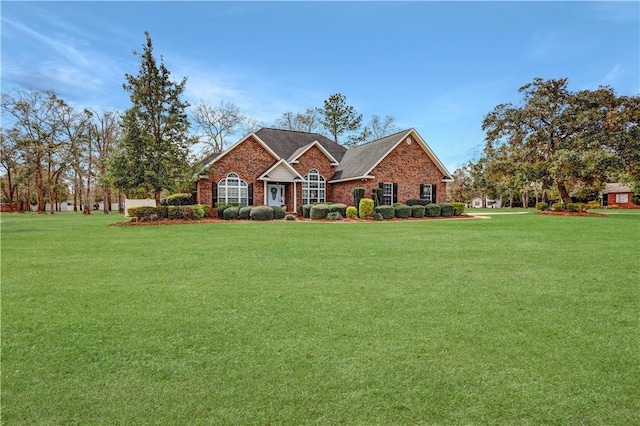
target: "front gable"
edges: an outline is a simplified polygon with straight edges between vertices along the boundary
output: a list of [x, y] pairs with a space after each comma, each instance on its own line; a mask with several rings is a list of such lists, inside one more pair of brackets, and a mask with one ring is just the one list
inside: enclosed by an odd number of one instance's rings
[[214, 170], [210, 175], [212, 180], [216, 182], [224, 178], [229, 173], [237, 173], [241, 179], [249, 181], [254, 181], [263, 173], [277, 162], [278, 158], [256, 135], [250, 134], [234, 145], [231, 148], [220, 155], [210, 163]]
[[335, 160], [331, 156], [327, 156], [325, 150], [319, 149], [322, 147], [318, 145], [314, 145], [305, 150], [301, 155], [298, 155], [296, 161], [292, 165], [300, 175], [304, 176], [308, 174], [311, 169], [317, 170], [327, 180], [333, 176]]

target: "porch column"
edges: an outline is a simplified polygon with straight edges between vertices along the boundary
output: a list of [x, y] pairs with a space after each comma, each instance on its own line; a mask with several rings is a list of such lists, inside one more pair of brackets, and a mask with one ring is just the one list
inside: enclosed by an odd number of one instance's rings
[[267, 182], [265, 179], [263, 182], [264, 187], [263, 190], [264, 195], [263, 196], [263, 205], [267, 206]]
[[297, 213], [297, 185], [295, 180], [293, 181], [294, 195], [294, 204], [293, 202], [294, 209], [294, 213]]

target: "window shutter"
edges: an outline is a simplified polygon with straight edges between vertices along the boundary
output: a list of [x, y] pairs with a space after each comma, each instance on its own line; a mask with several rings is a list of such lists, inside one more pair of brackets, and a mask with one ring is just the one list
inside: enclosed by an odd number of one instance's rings
[[218, 187], [217, 183], [213, 182], [212, 183], [212, 207], [216, 205], [217, 200], [218, 196]]
[[248, 186], [248, 205], [251, 206], [253, 205], [253, 183], [249, 183]]
[[436, 184], [432, 184], [431, 187], [432, 187], [431, 190], [432, 191], [431, 196], [432, 203], [436, 203]]
[[379, 184], [379, 188], [382, 189], [383, 189], [383, 184], [384, 186], [383, 182], [380, 182]]
[[419, 197], [417, 198], [423, 199], [424, 197], [424, 189], [425, 185], [424, 184], [420, 184], [420, 185]]
[[393, 203], [397, 203], [398, 201], [398, 183], [393, 183]]

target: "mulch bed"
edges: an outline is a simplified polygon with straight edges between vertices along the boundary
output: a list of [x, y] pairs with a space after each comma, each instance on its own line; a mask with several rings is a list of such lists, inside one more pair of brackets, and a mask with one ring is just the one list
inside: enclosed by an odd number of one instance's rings
[[[157, 221], [130, 221], [112, 223], [110, 226], [157, 226], [166, 225], [189, 224], [222, 223], [243, 222], [251, 222], [251, 220], [242, 220], [238, 219], [230, 220], [221, 219], [216, 217], [208, 217], [196, 220], [168, 220], [168, 219]], [[431, 218], [433, 217], [397, 219], [397, 218], [388, 220], [378, 221], [381, 222], [408, 221], [441, 220], [464, 219], [475, 219], [472, 215], [463, 214], [459, 216]], [[307, 218], [299, 217], [295, 221], [302, 222], [324, 222], [347, 223], [358, 223], [379, 222], [372, 219], [353, 219], [345, 218], [336, 221], [324, 219], [320, 220], [315, 220]], [[287, 221], [283, 219], [278, 219], [275, 221]]]
[[581, 212], [556, 211], [539, 211], [536, 213], [544, 215], [568, 216], [583, 216], [602, 217], [606, 217], [609, 215], [599, 213]]

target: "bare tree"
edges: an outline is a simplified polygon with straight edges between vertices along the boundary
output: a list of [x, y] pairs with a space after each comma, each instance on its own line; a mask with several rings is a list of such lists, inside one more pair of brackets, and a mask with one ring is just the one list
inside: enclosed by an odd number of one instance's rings
[[243, 127], [247, 122], [247, 117], [242, 114], [237, 106], [230, 102], [221, 101], [217, 106], [213, 106], [201, 100], [198, 104], [194, 106], [194, 118], [199, 135], [199, 140], [204, 146], [203, 150], [205, 153], [216, 152], [220, 152], [229, 145], [229, 139], [237, 135], [244, 129]]
[[313, 133], [319, 133], [323, 131], [323, 127], [320, 121], [320, 111], [316, 108], [308, 108], [302, 113], [298, 113], [286, 112], [282, 114], [280, 118], [276, 120], [275, 126], [281, 129]]
[[400, 131], [399, 127], [395, 123], [395, 117], [388, 115], [383, 118], [377, 115], [373, 115], [368, 126], [366, 126], [370, 128], [371, 134], [374, 140], [380, 139]]
[[93, 116], [92, 130], [94, 142], [95, 156], [94, 160], [96, 168], [96, 187], [100, 187], [102, 194], [104, 214], [109, 214], [111, 202], [111, 185], [108, 178], [108, 159], [117, 142], [121, 137], [121, 122], [119, 113], [115, 111], [107, 111], [102, 113], [92, 110]]

